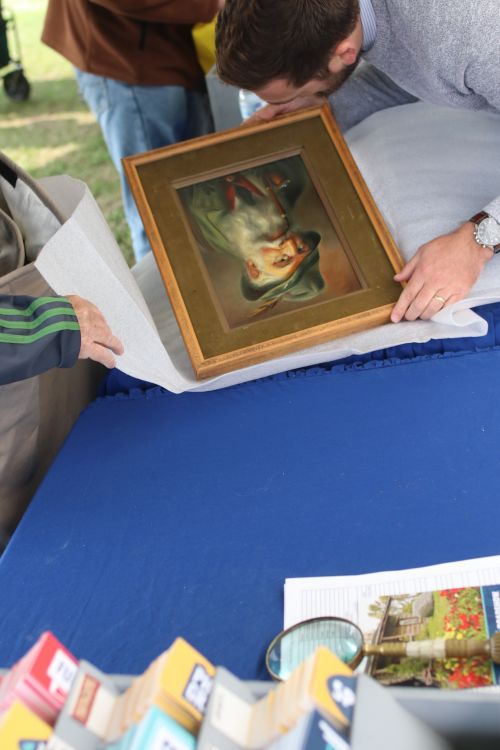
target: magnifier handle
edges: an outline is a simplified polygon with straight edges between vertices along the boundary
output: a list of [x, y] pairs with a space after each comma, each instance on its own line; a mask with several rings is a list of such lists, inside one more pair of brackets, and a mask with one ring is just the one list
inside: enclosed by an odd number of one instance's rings
[[373, 645], [365, 645], [362, 650], [366, 656], [377, 655], [392, 657], [406, 657], [430, 659], [445, 659], [447, 655], [445, 641], [443, 638], [438, 640], [428, 640], [403, 643], [388, 643]]
[[496, 663], [500, 663], [500, 633], [495, 633], [491, 641], [466, 639], [462, 640], [444, 639], [427, 640], [402, 643], [388, 643], [377, 645], [365, 645], [363, 651], [365, 655], [382, 655], [396, 657], [407, 657], [428, 659], [467, 658], [480, 655], [489, 657]]

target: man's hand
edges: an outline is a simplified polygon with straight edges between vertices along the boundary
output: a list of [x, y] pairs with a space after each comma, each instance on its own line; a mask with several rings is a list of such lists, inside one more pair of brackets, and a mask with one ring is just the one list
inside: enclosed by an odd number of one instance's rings
[[322, 106], [327, 99], [323, 96], [310, 96], [308, 97], [300, 97], [288, 102], [281, 104], [268, 104], [255, 112], [252, 116], [246, 119], [243, 124], [253, 125], [264, 122], [269, 122], [279, 115], [286, 114], [304, 108], [316, 106]]
[[473, 235], [474, 228], [472, 222], [467, 222], [457, 230], [447, 235], [443, 235], [420, 247], [415, 255], [394, 278], [399, 282], [408, 282], [391, 314], [391, 322], [398, 322], [404, 318], [412, 321], [418, 318], [429, 319], [443, 308], [456, 302], [464, 297], [476, 281], [483, 267], [493, 254], [490, 250], [477, 244]]
[[101, 363], [110, 369], [116, 365], [113, 353], [117, 355], [123, 354], [124, 348], [119, 339], [113, 335], [102, 314], [96, 306], [87, 300], [75, 295], [68, 295], [67, 298], [73, 307], [80, 327], [81, 339], [81, 345], [79, 359], [89, 358]]

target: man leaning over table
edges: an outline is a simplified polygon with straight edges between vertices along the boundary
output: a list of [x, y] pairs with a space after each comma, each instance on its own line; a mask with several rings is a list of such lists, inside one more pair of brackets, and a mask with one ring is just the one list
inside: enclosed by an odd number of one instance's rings
[[22, 295], [0, 295], [0, 386], [35, 376], [55, 367], [71, 367], [80, 359], [90, 358], [110, 368], [115, 364], [114, 354], [123, 354], [123, 347], [119, 339], [113, 335], [102, 314], [94, 304], [75, 295], [64, 297], [30, 297]]
[[[255, 92], [269, 104], [253, 117], [265, 121], [277, 115], [328, 100], [342, 129], [347, 129], [376, 111], [421, 100], [444, 106], [487, 111], [500, 115], [500, 16], [498, 0], [227, 0], [217, 19], [216, 39], [218, 72], [223, 81]], [[423, 245], [395, 278], [407, 284], [391, 314], [392, 321], [426, 319], [464, 297], [475, 282], [484, 266], [500, 248], [500, 197], [493, 197], [486, 207], [478, 205], [473, 217], [465, 217], [458, 228]], [[500, 186], [500, 154], [491, 154], [498, 162]]]

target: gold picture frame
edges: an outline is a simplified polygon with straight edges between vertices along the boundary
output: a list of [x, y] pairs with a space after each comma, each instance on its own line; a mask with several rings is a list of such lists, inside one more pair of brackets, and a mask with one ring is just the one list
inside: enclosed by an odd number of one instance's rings
[[125, 170], [197, 378], [218, 375], [388, 322], [390, 313], [403, 288], [392, 277], [402, 266], [402, 258], [327, 106], [294, 113], [264, 124], [249, 125], [166, 147], [124, 159]]

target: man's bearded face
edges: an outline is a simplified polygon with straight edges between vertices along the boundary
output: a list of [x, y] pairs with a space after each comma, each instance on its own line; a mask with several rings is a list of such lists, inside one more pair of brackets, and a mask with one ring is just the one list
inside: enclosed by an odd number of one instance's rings
[[280, 105], [292, 104], [296, 100], [312, 100], [317, 99], [318, 103], [322, 103], [324, 98], [334, 93], [352, 75], [359, 63], [360, 55], [352, 64], [343, 66], [337, 71], [326, 70], [300, 87], [295, 86], [285, 79], [275, 79], [256, 91], [257, 95], [269, 104]]
[[359, 62], [359, 57], [353, 64], [343, 67], [339, 72], [333, 72], [329, 71], [325, 76], [314, 81], [321, 84], [321, 89], [317, 95], [328, 97], [340, 88], [356, 69]]

